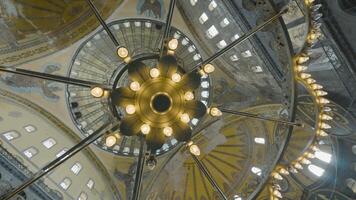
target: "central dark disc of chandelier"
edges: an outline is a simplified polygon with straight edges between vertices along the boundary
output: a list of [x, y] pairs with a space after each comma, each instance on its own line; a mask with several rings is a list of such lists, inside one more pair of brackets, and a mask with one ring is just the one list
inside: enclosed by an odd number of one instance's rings
[[145, 138], [148, 148], [153, 152], [162, 147], [165, 142], [167, 137], [173, 137], [181, 142], [185, 142], [190, 141], [192, 134], [192, 128], [189, 121], [194, 118], [200, 119], [206, 114], [207, 108], [202, 102], [195, 100], [194, 91], [200, 86], [202, 73], [197, 70], [187, 73], [179, 66], [174, 55], [166, 55], [160, 58], [156, 67], [150, 67], [140, 61], [132, 61], [128, 63], [128, 74], [131, 82], [128, 87], [121, 87], [112, 91], [111, 96], [111, 100], [114, 105], [124, 108], [127, 113], [121, 121], [120, 130], [121, 134], [127, 136], [131, 136], [143, 134]]
[[152, 103], [152, 108], [156, 111], [160, 113], [163, 113], [169, 110], [171, 107], [172, 102], [171, 101], [168, 95], [164, 94], [158, 94], [154, 96], [151, 103]]

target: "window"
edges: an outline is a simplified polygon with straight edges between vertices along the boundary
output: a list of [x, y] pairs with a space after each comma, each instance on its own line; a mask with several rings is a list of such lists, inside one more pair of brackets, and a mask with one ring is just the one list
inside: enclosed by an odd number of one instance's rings
[[147, 28], [151, 28], [152, 24], [149, 22], [145, 22], [145, 27]]
[[242, 200], [242, 198], [238, 195], [234, 195], [233, 198], [233, 200]]
[[194, 6], [195, 6], [198, 1], [199, 0], [190, 0], [191, 5]]
[[26, 157], [31, 158], [37, 154], [38, 152], [38, 150], [33, 147], [31, 147], [27, 149], [23, 152]]
[[263, 72], [263, 70], [261, 66], [252, 66], [251, 68], [253, 72], [258, 73]]
[[210, 39], [211, 39], [218, 35], [219, 33], [215, 26], [213, 24], [206, 32], [207, 37]]
[[222, 40], [217, 43], [217, 47], [221, 49], [225, 47], [227, 44], [225, 41], [226, 40]]
[[200, 54], [196, 54], [193, 56], [193, 60], [196, 61], [200, 59], [201, 57], [201, 55]]
[[220, 23], [221, 28], [222, 27], [227, 27], [225, 26], [229, 25], [230, 22], [229, 21], [227, 18], [224, 18]]
[[204, 88], [208, 88], [209, 86], [209, 82], [207, 81], [203, 81], [202, 83], [201, 81], [201, 86]]
[[197, 125], [197, 124], [199, 120], [197, 118], [193, 118], [191, 121], [191, 122], [193, 125]]
[[134, 24], [136, 27], [140, 27], [141, 26], [141, 22], [137, 21], [138, 22], [134, 22]]
[[29, 133], [31, 133], [37, 130], [36, 127], [35, 127], [32, 125], [28, 125], [24, 127], [25, 131]]
[[266, 139], [257, 137], [255, 138], [254, 139], [255, 143], [261, 144], [265, 144], [265, 140]]
[[60, 184], [61, 187], [65, 190], [66, 190], [70, 187], [71, 183], [71, 180], [68, 178], [64, 178]]
[[56, 143], [56, 142], [53, 138], [49, 138], [42, 142], [42, 143], [47, 149], [49, 149], [55, 145]]
[[237, 35], [236, 33], [231, 39], [231, 41], [234, 41], [238, 39], [239, 37], [238, 33]]
[[214, 0], [209, 4], [208, 9], [211, 11], [213, 11], [217, 6], [216, 2]]
[[82, 165], [81, 164], [77, 162], [78, 163], [76, 163], [71, 167], [71, 171], [75, 174], [78, 175], [82, 168]]
[[327, 153], [324, 152], [319, 150], [320, 151], [316, 151], [315, 153], [315, 157], [322, 161], [327, 162], [325, 163], [329, 163], [331, 162], [331, 158], [332, 158], [331, 154]]
[[183, 46], [187, 45], [189, 41], [188, 40], [187, 38], [183, 38], [182, 40], [182, 44]]
[[236, 56], [238, 55], [232, 55], [231, 57], [230, 55], [230, 60], [234, 62], [239, 60], [240, 59]]
[[199, 17], [199, 21], [202, 25], [203, 24], [208, 20], [208, 17], [204, 11], [201, 16]]
[[61, 156], [66, 152], [69, 150], [66, 148], [65, 148], [63, 149], [59, 152], [56, 154], [56, 156], [57, 158]]
[[251, 170], [253, 173], [259, 176], [261, 176], [262, 172], [262, 170], [260, 168], [256, 167], [252, 167]]
[[88, 197], [86, 193], [82, 192], [81, 192], [78, 198], [78, 200], [87, 200]]
[[194, 45], [192, 45], [188, 47], [188, 51], [191, 53], [192, 52], [196, 49]]
[[13, 140], [21, 136], [20, 135], [17, 131], [8, 131], [10, 132], [3, 133], [3, 136], [9, 141]]
[[242, 52], [241, 55], [246, 58], [249, 57], [253, 56], [252, 55], [251, 51], [249, 50]]
[[89, 179], [87, 183], [87, 187], [90, 189], [92, 189], [94, 186], [94, 181], [91, 179]]
[[312, 164], [308, 166], [308, 170], [314, 174], [319, 177], [323, 175], [325, 171], [324, 169], [318, 166]]

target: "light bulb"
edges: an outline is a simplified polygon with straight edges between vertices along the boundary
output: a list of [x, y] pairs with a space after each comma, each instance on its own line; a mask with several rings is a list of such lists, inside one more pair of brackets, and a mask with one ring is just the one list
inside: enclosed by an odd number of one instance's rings
[[322, 120], [331, 120], [334, 119], [330, 116], [326, 114], [321, 114], [321, 116], [320, 116]]
[[277, 190], [274, 190], [273, 193], [273, 195], [279, 198], [283, 198], [282, 197], [281, 193]]
[[326, 104], [330, 103], [330, 101], [324, 98], [320, 97], [317, 99], [317, 103], [322, 104]]
[[315, 145], [313, 145], [309, 148], [312, 149], [314, 151], [318, 151], [320, 149]]
[[311, 159], [316, 157], [315, 156], [315, 155], [309, 152], [305, 152], [307, 153], [304, 153], [304, 156]]
[[171, 78], [172, 80], [173, 81], [177, 83], [181, 80], [181, 75], [177, 73], [174, 73]]
[[324, 137], [328, 136], [328, 134], [323, 130], [318, 130], [317, 133], [319, 136]]
[[143, 124], [140, 129], [143, 134], [145, 135], [149, 134], [149, 133], [151, 129], [149, 125], [147, 124]]
[[180, 117], [180, 120], [184, 123], [188, 123], [190, 120], [190, 118], [188, 114], [187, 113], [183, 113]]
[[316, 82], [317, 81], [311, 78], [307, 78], [306, 81], [308, 84], [312, 84]]
[[189, 149], [192, 154], [196, 156], [199, 156], [200, 154], [200, 150], [198, 146], [194, 144], [190, 145]]
[[301, 73], [300, 76], [302, 79], [306, 79], [311, 77], [311, 74], [305, 73]]
[[177, 49], [178, 45], [178, 40], [174, 38], [172, 39], [168, 42], [168, 47], [170, 50], [174, 50]]
[[212, 116], [217, 117], [222, 115], [222, 113], [217, 107], [213, 107], [209, 109], [209, 114]]
[[203, 71], [208, 74], [214, 72], [215, 68], [212, 64], [207, 64], [203, 67]]
[[318, 84], [312, 84], [311, 86], [313, 90], [318, 90], [323, 88], [323, 86]]
[[289, 175], [289, 173], [286, 169], [282, 168], [281, 167], [279, 171], [281, 174], [288, 175]]
[[283, 178], [279, 173], [275, 172], [273, 172], [272, 175], [272, 177], [278, 180], [283, 180]]
[[189, 91], [185, 93], [184, 96], [185, 100], [189, 101], [194, 99], [194, 94], [190, 91]]
[[319, 124], [320, 128], [325, 129], [330, 129], [331, 127], [329, 124], [322, 122]]
[[311, 161], [305, 158], [302, 158], [300, 162], [303, 164], [307, 165], [311, 164]]
[[119, 57], [124, 58], [128, 57], [128, 50], [124, 47], [120, 47], [117, 49], [117, 53]]
[[98, 87], [95, 87], [91, 89], [91, 95], [97, 98], [99, 98], [103, 96], [104, 94], [104, 90], [102, 88]]
[[158, 77], [160, 75], [160, 71], [156, 68], [154, 68], [150, 69], [150, 73], [149, 71], [151, 77], [154, 78]]
[[136, 110], [134, 105], [130, 104], [128, 105], [127, 105], [125, 109], [127, 114], [131, 114], [130, 115], [135, 113]]
[[302, 170], [303, 168], [303, 166], [297, 162], [293, 165], [296, 169], [298, 169]]
[[301, 56], [299, 57], [297, 62], [299, 63], [297, 64], [302, 64], [308, 61], [309, 59], [309, 57], [305, 56]]
[[316, 96], [324, 96], [328, 94], [327, 92], [320, 90], [316, 90], [315, 92]]
[[116, 144], [117, 138], [113, 135], [111, 135], [107, 137], [105, 141], [106, 146], [111, 147]]
[[170, 127], [165, 127], [163, 130], [164, 135], [168, 137], [170, 137], [173, 133], [173, 129]]
[[140, 84], [138, 82], [134, 81], [130, 83], [130, 89], [134, 91], [136, 91], [140, 90]]
[[302, 65], [297, 65], [295, 68], [295, 69], [297, 72], [301, 72], [307, 70], [307, 67]]

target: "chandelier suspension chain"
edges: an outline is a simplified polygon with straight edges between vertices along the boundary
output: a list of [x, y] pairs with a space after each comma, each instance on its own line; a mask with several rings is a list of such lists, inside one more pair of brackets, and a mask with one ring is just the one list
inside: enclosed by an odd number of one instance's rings
[[197, 165], [200, 171], [203, 172], [203, 173], [208, 180], [209, 182], [213, 187], [219, 194], [223, 200], [228, 200], [228, 199], [216, 182], [213, 177], [212, 177], [210, 173], [203, 163], [201, 162], [197, 156], [191, 153], [190, 153], [193, 159]]
[[87, 0], [87, 2], [89, 5], [91, 9], [94, 13], [97, 19], [105, 30], [114, 44], [117, 48], [119, 47], [119, 43], [112, 32], [111, 31], [101, 16], [98, 10], [94, 4], [93, 4], [92, 0]]
[[38, 180], [49, 173], [69, 159], [95, 141], [105, 134], [111, 131], [117, 130], [117, 129], [119, 125], [120, 124], [116, 123], [110, 126], [110, 124], [111, 123], [107, 123], [102, 126], [92, 134], [87, 137], [79, 142], [79, 143], [75, 145], [62, 155], [51, 162], [41, 169], [30, 178], [24, 182], [19, 186], [3, 196], [0, 199], [4, 200], [8, 200], [10, 199]]
[[134, 186], [132, 197], [132, 200], [138, 200], [140, 197], [142, 181], [143, 171], [145, 162], [145, 158], [144, 147], [145, 143], [144, 136], [142, 135], [139, 136], [140, 140], [140, 148], [138, 160], [136, 171]]
[[112, 86], [105, 85], [101, 83], [97, 83], [89, 81], [76, 79], [68, 77], [51, 74], [50, 74], [23, 69], [17, 68], [12, 68], [0, 66], [0, 71], [15, 74], [22, 75], [34, 78], [38, 78], [46, 80], [58, 82], [77, 86], [85, 87], [87, 88], [100, 87], [106, 90], [111, 90]]
[[203, 66], [210, 63], [222, 55], [226, 52], [230, 50], [256, 34], [256, 33], [264, 28], [281, 17], [284, 14], [288, 11], [288, 8], [286, 7], [263, 23], [255, 27], [248, 32], [243, 35], [239, 38], [228, 45], [224, 48], [220, 50], [205, 60], [201, 63], [198, 64], [191, 69], [190, 72], [195, 70], [202, 66]]
[[257, 114], [255, 114], [244, 112], [230, 110], [223, 108], [218, 108], [224, 113], [226, 113], [241, 116], [251, 118], [253, 118], [265, 121], [271, 121], [287, 125], [292, 126], [304, 127], [302, 123], [292, 122], [281, 120], [278, 119], [261, 116]]
[[171, 0], [170, 3], [165, 24], [165, 28], [164, 31], [163, 36], [160, 47], [160, 57], [164, 56], [163, 55], [164, 46], [170, 32], [171, 28], [171, 22], [173, 17], [174, 7], [175, 9], [176, 0]]

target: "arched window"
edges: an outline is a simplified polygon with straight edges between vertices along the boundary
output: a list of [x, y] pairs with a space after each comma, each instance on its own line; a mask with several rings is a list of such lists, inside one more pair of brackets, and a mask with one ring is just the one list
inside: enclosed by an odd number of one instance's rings
[[10, 141], [20, 137], [20, 134], [16, 131], [9, 131], [7, 132], [6, 132], [2, 134], [5, 138], [6, 140]]
[[82, 192], [81, 192], [78, 198], [78, 200], [87, 200], [88, 197], [86, 193]]
[[52, 148], [56, 143], [56, 142], [53, 138], [49, 138], [47, 139], [41, 143], [48, 149]]
[[252, 167], [251, 170], [253, 173], [259, 176], [261, 176], [262, 172], [262, 170], [260, 168], [256, 167]]
[[36, 148], [32, 147], [29, 148], [24, 151], [23, 152], [26, 157], [31, 158], [37, 154], [38, 152], [38, 150]]
[[308, 166], [308, 170], [317, 176], [320, 177], [324, 174], [325, 170], [322, 168], [318, 166], [312, 164]]
[[315, 157], [322, 161], [327, 162], [325, 163], [330, 163], [331, 161], [332, 155], [328, 153], [326, 153], [322, 151], [318, 150], [320, 151], [316, 151], [315, 153]]
[[94, 182], [92, 179], [89, 179], [87, 183], [87, 187], [90, 189], [92, 189], [93, 188], [95, 183]]
[[23, 127], [24, 128], [26, 132], [31, 133], [36, 131], [38, 129], [34, 126], [32, 125], [28, 125]]
[[70, 187], [71, 183], [71, 180], [68, 178], [64, 178], [60, 184], [61, 187], [65, 190], [66, 190]]
[[82, 169], [82, 165], [81, 164], [77, 162], [78, 163], [76, 163], [71, 167], [71, 171], [75, 174], [78, 175], [76, 174], [80, 174], [79, 173]]

